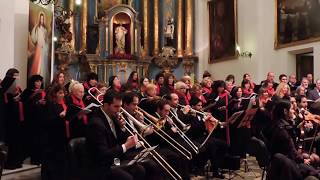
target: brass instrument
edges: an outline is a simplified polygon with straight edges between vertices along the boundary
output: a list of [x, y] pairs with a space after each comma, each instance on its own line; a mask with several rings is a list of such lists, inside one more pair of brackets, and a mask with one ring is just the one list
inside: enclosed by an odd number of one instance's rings
[[[102, 102], [104, 101], [99, 100], [99, 97], [104, 95], [103, 94], [101, 91], [100, 92], [98, 88], [94, 87], [93, 87], [88, 90], [88, 94], [94, 99], [95, 99], [98, 104], [99, 102], [100, 107], [101, 106], [104, 104]], [[92, 91], [96, 91], [98, 94], [95, 96], [92, 92]]]
[[[214, 118], [210, 113], [205, 112], [196, 110], [190, 107], [192, 113], [193, 112], [200, 114], [204, 116], [203, 119], [206, 128], [209, 133], [211, 132], [216, 128], [218, 124], [222, 125], [222, 123]], [[177, 105], [181, 107], [184, 108], [186, 107], [186, 106], [179, 104]], [[207, 118], [208, 116], [212, 116], [213, 118], [215, 120], [212, 120], [212, 118]]]
[[164, 125], [166, 121], [165, 119], [158, 119], [155, 117], [151, 115], [139, 107], [137, 108], [145, 115], [144, 118], [147, 121], [155, 128], [154, 133], [155, 133], [168, 143], [171, 146], [184, 156], [189, 160], [193, 159], [192, 158], [192, 155], [190, 151], [189, 151], [175, 140], [164, 131], [161, 129]]
[[[168, 116], [166, 117], [170, 120], [173, 127], [176, 128], [178, 133], [185, 142], [191, 147], [193, 151], [197, 154], [199, 153], [199, 151], [198, 147], [190, 140], [191, 139], [187, 137], [184, 131], [183, 131], [174, 123], [172, 118]], [[182, 123], [184, 126], [188, 126], [187, 129], [188, 130], [190, 129], [191, 125], [186, 125], [173, 113], [170, 109], [170, 112], [177, 121]]]
[[[163, 159], [163, 158], [156, 150], [152, 150], [150, 153], [155, 160], [174, 180], [182, 179], [182, 178], [170, 165], [167, 161]], [[138, 134], [137, 135], [143, 143], [140, 142], [140, 144], [144, 149], [152, 147], [141, 134], [139, 134], [131, 124], [122, 116], [122, 117], [125, 121], [127, 126], [125, 126], [125, 129], [132, 135]], [[122, 108], [121, 107], [121, 111], [134, 121], [139, 121], [132, 116], [132, 115]], [[128, 126], [130, 127], [127, 127]]]
[[[143, 137], [147, 137], [145, 136], [149, 135], [153, 133], [153, 127], [152, 129], [151, 125], [147, 125], [141, 122], [134, 117], [130, 114], [132, 116], [128, 116], [128, 119], [133, 122], [134, 125], [138, 127], [139, 131]], [[127, 110], [126, 112], [128, 113]]]
[[141, 112], [150, 120], [155, 124], [157, 129], [159, 129], [163, 128], [166, 122], [166, 119], [164, 118], [158, 119], [148, 113], [142, 109], [143, 108], [138, 107], [138, 110]]

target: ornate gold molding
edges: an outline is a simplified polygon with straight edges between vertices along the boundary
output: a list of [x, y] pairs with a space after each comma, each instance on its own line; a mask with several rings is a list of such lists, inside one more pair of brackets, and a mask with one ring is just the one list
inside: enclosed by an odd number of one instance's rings
[[143, 29], [144, 35], [143, 52], [144, 50], [143, 54], [147, 56], [149, 55], [149, 25], [149, 7], [148, 9], [149, 4], [149, 0], [143, 0]]
[[183, 4], [183, 0], [178, 0], [178, 7], [177, 24], [177, 55], [178, 57], [182, 57], [183, 55], [183, 38], [182, 40], [183, 34], [183, 17], [182, 13], [183, 9], [182, 10]]
[[193, 55], [193, 22], [193, 0], [186, 0], [186, 20], [185, 24], [186, 34], [186, 48], [185, 55], [189, 56]]
[[88, 16], [88, 0], [83, 0], [82, 5], [82, 10], [81, 14], [82, 12], [81, 23], [81, 46], [80, 51], [82, 52], [86, 51], [87, 45], [87, 32]]
[[[70, 43], [73, 50], [74, 49], [75, 51], [75, 26], [74, 15], [73, 15], [71, 16], [70, 17], [70, 31], [72, 34], [72, 39]], [[74, 8], [75, 4], [75, 0], [69, 0], [69, 8], [74, 14], [75, 6]]]
[[159, 53], [159, 0], [154, 0], [154, 25], [155, 23], [154, 28], [154, 46], [153, 55], [158, 55]]

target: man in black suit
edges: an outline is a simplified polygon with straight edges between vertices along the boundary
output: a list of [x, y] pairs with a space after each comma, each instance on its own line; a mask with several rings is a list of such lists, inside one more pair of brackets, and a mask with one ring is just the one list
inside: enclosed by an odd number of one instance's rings
[[95, 173], [93, 173], [96, 177], [92, 179], [99, 179], [103, 180], [110, 179], [145, 179], [145, 168], [139, 164], [135, 164], [130, 166], [121, 166], [111, 167], [117, 159], [123, 160], [127, 159], [126, 156], [126, 152], [136, 147], [138, 140], [136, 136], [128, 136], [128, 132], [124, 130], [125, 122], [122, 118], [118, 118], [122, 102], [121, 96], [117, 93], [111, 91], [104, 96], [103, 106], [96, 111], [93, 115], [88, 125], [86, 134], [87, 144], [88, 151], [91, 156]]

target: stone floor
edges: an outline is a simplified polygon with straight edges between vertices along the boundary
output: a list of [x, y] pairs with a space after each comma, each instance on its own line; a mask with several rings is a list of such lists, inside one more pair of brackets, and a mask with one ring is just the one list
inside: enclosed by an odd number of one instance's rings
[[[24, 164], [22, 168], [15, 170], [4, 170], [1, 180], [39, 180], [41, 179], [40, 174], [40, 168], [39, 166], [35, 166]], [[235, 180], [243, 180], [241, 179], [250, 180], [256, 180], [261, 179], [261, 175], [262, 171], [258, 166], [256, 161], [254, 157], [249, 157], [247, 162], [248, 162], [249, 171], [245, 173], [245, 167], [243, 162], [241, 165], [241, 169], [232, 173], [231, 174], [232, 179]], [[205, 176], [192, 176], [191, 180], [200, 180], [211, 179], [213, 180], [218, 178], [208, 178]], [[225, 179], [229, 179], [229, 175], [227, 172], [225, 175]]]

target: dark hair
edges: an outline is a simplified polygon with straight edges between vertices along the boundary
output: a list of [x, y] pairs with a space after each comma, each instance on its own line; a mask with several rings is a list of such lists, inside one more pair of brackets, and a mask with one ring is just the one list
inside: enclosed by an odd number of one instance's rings
[[191, 105], [189, 106], [194, 106], [200, 102], [202, 102], [198, 97], [194, 96], [192, 96], [189, 103]]
[[162, 110], [163, 110], [164, 106], [166, 105], [170, 105], [170, 102], [168, 100], [162, 99], [158, 101], [157, 104], [157, 109]]
[[235, 76], [233, 74], [229, 74], [226, 78], [225, 81], [230, 81], [231, 79], [233, 84], [235, 81]]
[[173, 79], [173, 86], [174, 84], [174, 75], [172, 74], [167, 74], [164, 78], [164, 86], [169, 86], [169, 78], [172, 77]]
[[249, 73], [245, 73], [243, 76], [243, 79], [245, 79], [247, 75], [251, 75]]
[[287, 77], [288, 76], [284, 74], [280, 74], [279, 77], [280, 82], [283, 77]]
[[115, 78], [118, 78], [118, 76], [111, 76], [110, 78], [109, 76], [109, 80], [108, 83], [109, 81], [109, 86], [112, 88], [114, 88], [114, 86], [113, 82]]
[[165, 77], [163, 73], [161, 72], [157, 74], [155, 78], [155, 81], [158, 81], [162, 76], [164, 78]]
[[258, 91], [258, 96], [264, 95], [262, 94], [266, 92], [267, 92], [267, 88], [263, 87], [261, 87]]
[[213, 87], [213, 93], [218, 93], [218, 88], [221, 87], [225, 88], [226, 85], [224, 81], [220, 80], [218, 80], [214, 82]]
[[265, 80], [262, 85], [262, 87], [267, 88], [269, 83], [273, 83], [273, 82], [269, 80]]
[[249, 83], [250, 85], [250, 81], [246, 79], [243, 79], [241, 85], [242, 89], [243, 88], [246, 86], [244, 85]]
[[132, 71], [129, 76], [127, 82], [127, 83], [131, 83], [134, 82], [138, 83], [139, 79], [138, 77], [137, 80], [133, 80], [133, 79], [134, 74], [137, 74], [138, 76], [138, 72], [136, 71]]
[[52, 79], [51, 85], [54, 85], [58, 83], [59, 78], [60, 74], [63, 74], [65, 77], [65, 74], [63, 72], [59, 71], [54, 75], [53, 81]]
[[149, 83], [150, 81], [148, 77], [141, 77], [140, 80], [140, 85], [142, 85], [144, 80], [144, 79], [148, 79]]
[[[29, 89], [33, 89], [35, 86], [35, 82], [39, 80], [42, 82], [43, 81], [43, 77], [40, 75], [33, 75], [28, 79], [27, 88]], [[43, 88], [43, 84], [42, 83], [41, 88]]]
[[140, 98], [139, 97], [135, 92], [128, 92], [124, 94], [123, 99], [123, 103], [128, 105], [129, 104], [133, 102], [134, 97]]
[[7, 70], [6, 75], [8, 77], [13, 77], [15, 73], [19, 73], [19, 71], [15, 68], [9, 68], [11, 69]]
[[107, 91], [107, 92], [104, 96], [103, 103], [105, 103], [109, 104], [109, 105], [113, 103], [114, 99], [118, 100], [122, 100], [122, 98], [121, 94], [115, 91]]
[[297, 103], [301, 103], [302, 99], [302, 98], [306, 98], [306, 96], [304, 95], [300, 95], [296, 96], [296, 101]]
[[278, 103], [276, 103], [273, 109], [272, 114], [273, 120], [279, 121], [281, 119], [285, 119], [285, 117], [284, 110], [285, 110], [289, 111], [291, 106], [291, 105], [290, 101], [286, 100], [282, 100], [278, 101]]
[[243, 89], [241, 87], [237, 86], [235, 87], [231, 90], [230, 94], [232, 97], [233, 98], [237, 98], [237, 93], [239, 89]]
[[56, 94], [61, 90], [65, 93], [65, 89], [64, 86], [58, 85], [59, 84], [52, 86], [52, 89], [51, 87], [47, 97], [48, 101], [53, 102], [55, 101], [57, 97], [56, 98]]
[[208, 71], [204, 71], [203, 76], [203, 78], [210, 77], [211, 77], [211, 75]]
[[87, 82], [89, 82], [91, 80], [97, 80], [98, 82], [98, 75], [96, 74], [97, 73], [91, 72], [87, 74]]

